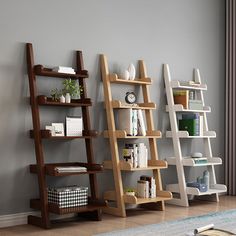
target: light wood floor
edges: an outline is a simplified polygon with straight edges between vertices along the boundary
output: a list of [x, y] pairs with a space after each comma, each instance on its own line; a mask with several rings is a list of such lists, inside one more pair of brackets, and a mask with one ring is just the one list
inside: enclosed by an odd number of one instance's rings
[[65, 223], [58, 225], [54, 228], [49, 230], [45, 230], [29, 225], [25, 225], [0, 229], [0, 236], [16, 236], [20, 235], [31, 236], [53, 236], [55, 235], [60, 236], [64, 235], [75, 236], [87, 236], [96, 234], [106, 232], [128, 228], [143, 225], [156, 223], [193, 216], [207, 214], [211, 212], [223, 211], [224, 210], [236, 208], [236, 197], [224, 196], [220, 196], [220, 203], [208, 202], [199, 202], [192, 204], [189, 208], [181, 207], [170, 205], [166, 205], [166, 210], [162, 212], [160, 211], [149, 211], [141, 209], [129, 210], [127, 218], [121, 218], [103, 214], [103, 220], [99, 222], [93, 221], [84, 221]]

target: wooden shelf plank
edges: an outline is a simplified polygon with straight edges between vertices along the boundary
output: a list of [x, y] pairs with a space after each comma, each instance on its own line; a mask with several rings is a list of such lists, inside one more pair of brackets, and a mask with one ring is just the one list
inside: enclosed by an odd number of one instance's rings
[[[190, 187], [186, 187], [187, 194], [195, 195], [198, 196], [209, 195], [219, 193], [223, 193], [227, 191], [227, 189], [226, 185], [220, 184], [214, 184], [216, 185], [212, 186], [211, 187], [208, 191], [204, 192], [200, 192], [198, 188]], [[172, 192], [179, 193], [179, 185], [177, 184], [169, 184], [171, 185], [167, 185], [167, 190]]]
[[[70, 162], [72, 163], [66, 162], [68, 163], [55, 163], [45, 164], [45, 174], [49, 175], [50, 176], [67, 176], [78, 175], [89, 174], [93, 174], [98, 173], [103, 171], [103, 165], [98, 164], [94, 164], [75, 162]], [[88, 171], [84, 172], [70, 172], [58, 173], [55, 169], [55, 167], [68, 167], [71, 166], [77, 166], [86, 167]], [[30, 172], [33, 173], [37, 174], [38, 172], [38, 170], [37, 165], [33, 164], [35, 165], [30, 165]]]
[[[195, 167], [202, 166], [219, 165], [223, 164], [222, 163], [222, 159], [218, 157], [207, 157], [207, 163], [196, 164], [192, 158], [190, 157], [183, 157], [182, 160], [183, 165], [186, 166], [190, 166]], [[176, 165], [176, 157], [169, 157], [167, 158], [166, 159], [166, 160], [169, 166], [170, 165]]]
[[119, 78], [118, 78], [117, 74], [110, 74], [109, 77], [110, 82], [113, 83], [123, 84], [138, 85], [151, 85], [152, 83], [151, 79], [149, 78], [136, 78], [133, 80], [126, 80]]
[[[216, 134], [215, 131], [204, 131], [202, 136], [190, 136], [188, 132], [189, 131], [178, 131], [177, 133], [177, 137], [182, 138], [216, 138]], [[173, 136], [172, 131], [166, 131], [166, 138], [172, 138]]]
[[[176, 112], [183, 112], [198, 113], [207, 113], [211, 112], [211, 108], [208, 106], [204, 106], [202, 110], [201, 110], [185, 109], [182, 104], [177, 104], [173, 105], [173, 110]], [[169, 107], [170, 106], [166, 105], [166, 111], [169, 112]]]
[[[98, 132], [93, 130], [87, 131], [83, 131], [83, 135], [81, 136], [53, 136], [51, 135], [51, 131], [49, 130], [40, 130], [40, 134], [42, 139], [46, 139], [59, 140], [65, 140], [82, 139], [87, 139], [94, 138], [98, 136]], [[34, 134], [33, 130], [30, 130], [30, 137], [33, 138], [34, 138]]]
[[74, 74], [61, 73], [53, 71], [51, 68], [45, 68], [44, 66], [40, 65], [35, 65], [34, 68], [35, 74], [39, 76], [53, 77], [60, 78], [66, 78], [77, 79], [88, 78], [88, 72], [85, 70], [81, 71], [81, 72], [79, 75], [78, 73]]
[[118, 100], [113, 100], [111, 103], [113, 108], [118, 109], [123, 109], [130, 108], [134, 109], [149, 110], [156, 109], [156, 104], [154, 103], [142, 103], [134, 104], [130, 104], [123, 102], [122, 102]]
[[45, 95], [41, 95], [37, 97], [38, 103], [39, 105], [44, 106], [53, 106], [70, 107], [74, 107], [91, 106], [92, 104], [91, 100], [90, 98], [82, 99], [73, 99], [72, 98], [71, 103], [60, 103], [62, 102], [52, 100], [52, 98], [44, 96]]
[[[170, 192], [166, 191], [158, 191], [157, 193], [157, 197], [153, 198], [139, 198], [135, 196], [132, 196], [124, 194], [123, 198], [125, 203], [128, 204], [142, 204], [154, 202], [163, 201], [172, 199], [172, 195]], [[116, 201], [116, 195], [115, 191], [108, 191], [104, 193], [104, 199], [112, 201]]]
[[184, 85], [180, 83], [182, 82], [177, 80], [174, 80], [170, 81], [170, 86], [174, 89], [179, 89], [194, 90], [207, 90], [207, 85], [205, 84], [193, 85]]
[[[126, 131], [120, 130], [115, 130], [117, 131], [113, 131], [117, 139], [118, 138], [131, 139], [148, 138], [161, 138], [162, 136], [161, 132], [159, 131], [148, 131], [146, 132], [146, 136], [131, 136], [127, 135]], [[112, 135], [112, 131], [105, 130], [103, 133], [105, 138], [109, 138], [109, 131]]]
[[[96, 200], [93, 201], [91, 200], [90, 199], [88, 205], [77, 207], [63, 208], [59, 208], [58, 205], [52, 203], [48, 203], [48, 208], [49, 212], [60, 215], [74, 213], [86, 212], [93, 211], [106, 207], [106, 201]], [[30, 202], [30, 207], [34, 209], [40, 210], [41, 208], [40, 200], [38, 199], [31, 199]]]
[[[126, 171], [143, 171], [148, 170], [163, 169], [167, 168], [167, 162], [162, 160], [157, 160], [156, 159], [155, 164], [153, 160], [148, 160], [148, 167], [133, 168], [131, 164], [125, 161], [121, 160], [119, 163], [120, 167], [121, 170]], [[112, 165], [112, 161], [111, 160], [107, 160], [103, 162], [104, 169], [113, 169]]]

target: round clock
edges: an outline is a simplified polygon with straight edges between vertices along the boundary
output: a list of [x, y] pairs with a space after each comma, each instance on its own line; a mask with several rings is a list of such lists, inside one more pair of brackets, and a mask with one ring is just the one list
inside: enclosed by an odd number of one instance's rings
[[125, 97], [125, 101], [130, 104], [134, 104], [135, 103], [137, 98], [136, 97], [135, 93], [133, 92], [127, 92]]

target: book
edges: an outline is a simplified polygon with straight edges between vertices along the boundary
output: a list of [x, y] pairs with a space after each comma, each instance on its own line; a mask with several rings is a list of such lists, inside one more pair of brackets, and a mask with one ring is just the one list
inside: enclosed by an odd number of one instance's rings
[[147, 167], [148, 160], [147, 153], [147, 149], [144, 143], [139, 143], [138, 146], [138, 161], [137, 166], [141, 168], [142, 167]]
[[179, 120], [179, 130], [184, 130], [188, 131], [189, 135], [192, 136], [196, 136], [197, 134], [197, 120], [195, 119], [181, 119], [183, 120]]
[[145, 122], [144, 121], [142, 110], [137, 110], [138, 120], [138, 135], [142, 136], [146, 136]]
[[142, 175], [141, 177], [140, 175], [140, 180], [148, 181], [149, 189], [149, 196], [147, 197], [151, 198], [155, 198], [156, 196], [156, 186], [155, 179], [152, 177], [144, 175]]
[[139, 135], [138, 134], [138, 111], [133, 109], [132, 110], [132, 127], [133, 131], [132, 129], [133, 136]]
[[137, 183], [137, 196], [141, 198], [149, 198], [149, 182], [144, 180], [139, 180]]
[[71, 173], [82, 172], [86, 172], [87, 170], [87, 168], [86, 167], [74, 166], [69, 166], [65, 167], [55, 167], [55, 171], [57, 171], [59, 173], [65, 173], [69, 172]]
[[122, 155], [125, 161], [131, 164], [133, 168], [137, 168], [146, 167], [148, 166], [148, 152], [147, 148], [144, 143], [131, 143], [133, 144], [127, 143], [129, 144], [125, 144], [125, 146], [122, 150]]
[[200, 82], [190, 81], [179, 81], [180, 85], [183, 86], [196, 86], [196, 87], [200, 86]]
[[75, 73], [74, 69], [70, 67], [58, 66], [56, 68], [55, 66], [52, 70], [56, 72], [63, 73], [71, 74], [75, 74]]
[[119, 130], [123, 130], [126, 131], [127, 135], [128, 135], [132, 136], [133, 134], [132, 118], [133, 116], [132, 109], [130, 108], [126, 109], [119, 109], [118, 112], [118, 128]]

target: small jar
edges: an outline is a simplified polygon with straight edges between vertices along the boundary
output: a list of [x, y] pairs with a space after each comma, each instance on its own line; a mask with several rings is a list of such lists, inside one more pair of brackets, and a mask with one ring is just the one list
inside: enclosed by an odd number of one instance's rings
[[66, 93], [65, 100], [66, 103], [71, 103], [71, 95], [68, 93]]

